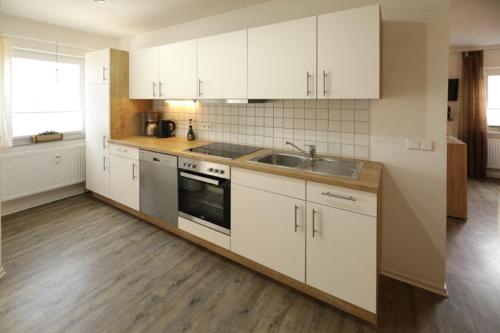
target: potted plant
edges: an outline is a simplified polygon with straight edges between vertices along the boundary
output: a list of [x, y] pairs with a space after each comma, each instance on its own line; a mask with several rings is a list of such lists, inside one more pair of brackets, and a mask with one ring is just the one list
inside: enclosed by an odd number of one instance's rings
[[32, 138], [33, 143], [47, 142], [54, 141], [59, 141], [63, 139], [63, 134], [55, 131], [48, 131], [35, 135], [33, 135]]

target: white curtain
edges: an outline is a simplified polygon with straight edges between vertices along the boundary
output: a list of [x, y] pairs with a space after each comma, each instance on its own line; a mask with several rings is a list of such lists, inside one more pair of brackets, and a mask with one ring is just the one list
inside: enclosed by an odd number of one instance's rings
[[3, 148], [12, 146], [12, 125], [11, 94], [11, 79], [12, 57], [11, 41], [7, 38], [0, 36], [0, 147]]

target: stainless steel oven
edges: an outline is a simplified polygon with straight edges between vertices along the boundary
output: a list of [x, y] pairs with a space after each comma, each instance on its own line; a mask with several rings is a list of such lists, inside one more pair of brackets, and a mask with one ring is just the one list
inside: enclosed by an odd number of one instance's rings
[[178, 161], [178, 186], [179, 216], [230, 236], [230, 167], [225, 165], [185, 158], [180, 157]]

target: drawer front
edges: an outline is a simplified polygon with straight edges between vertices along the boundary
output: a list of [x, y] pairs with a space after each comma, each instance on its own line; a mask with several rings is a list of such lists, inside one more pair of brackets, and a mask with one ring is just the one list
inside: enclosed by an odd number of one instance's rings
[[139, 149], [137, 148], [126, 146], [119, 145], [115, 144], [110, 144], [110, 154], [127, 158], [137, 160], [139, 160]]
[[374, 193], [366, 192], [318, 183], [312, 182], [307, 182], [307, 201], [313, 202], [324, 205], [341, 209], [343, 209], [370, 216], [377, 217], [377, 195]]
[[305, 200], [305, 181], [303, 180], [297, 179], [249, 170], [232, 167], [231, 172], [232, 174], [231, 179], [232, 183], [258, 189], [283, 195], [303, 200]]
[[230, 251], [230, 236], [221, 233], [186, 219], [178, 216], [178, 227], [182, 230], [207, 241], [224, 248]]

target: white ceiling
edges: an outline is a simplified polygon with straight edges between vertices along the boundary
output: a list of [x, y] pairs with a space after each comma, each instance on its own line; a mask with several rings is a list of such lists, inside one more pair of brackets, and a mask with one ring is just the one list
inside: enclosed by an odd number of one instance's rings
[[500, 44], [500, 0], [452, 0], [450, 23], [450, 47], [480, 46]]
[[97, 2], [90, 0], [0, 0], [0, 12], [7, 14], [63, 26], [76, 29], [118, 37], [145, 32], [237, 9], [270, 0], [107, 0], [103, 2]]

